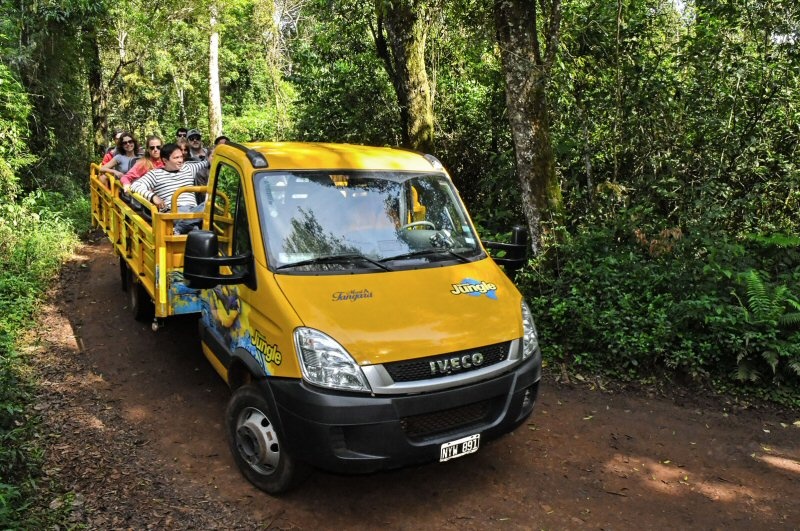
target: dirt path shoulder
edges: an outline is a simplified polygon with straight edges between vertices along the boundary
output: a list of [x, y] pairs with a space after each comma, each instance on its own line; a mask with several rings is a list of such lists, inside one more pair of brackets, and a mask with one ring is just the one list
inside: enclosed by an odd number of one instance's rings
[[157, 333], [130, 317], [126, 294], [120, 291], [117, 260], [106, 241], [89, 242], [65, 269], [49, 304], [41, 311], [37, 364], [43, 385], [35, 408], [43, 415], [47, 454], [46, 473], [73, 492], [71, 522], [93, 529], [487, 529], [800, 529], [800, 428], [792, 424], [800, 418], [765, 409], [739, 411], [722, 401], [685, 397], [681, 403], [636, 392], [616, 393], [559, 385], [545, 379], [533, 417], [512, 434], [484, 446], [477, 454], [450, 462], [367, 476], [340, 476], [317, 472], [298, 489], [276, 499], [251, 487], [237, 472], [226, 446], [221, 420], [229, 392], [199, 351], [195, 319], [176, 319]]

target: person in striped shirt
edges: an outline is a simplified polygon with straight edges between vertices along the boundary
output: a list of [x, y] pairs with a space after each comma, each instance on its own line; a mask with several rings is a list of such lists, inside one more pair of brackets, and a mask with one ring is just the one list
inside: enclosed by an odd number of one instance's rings
[[[202, 212], [205, 206], [204, 202], [198, 203], [194, 193], [184, 192], [178, 198], [173, 197], [175, 192], [182, 187], [195, 185], [197, 175], [202, 170], [209, 167], [209, 160], [194, 162], [185, 162], [182, 150], [177, 144], [165, 144], [161, 149], [161, 158], [164, 164], [161, 168], [153, 169], [131, 184], [130, 191], [138, 193], [153, 204], [162, 212], [171, 210], [173, 200], [176, 204], [178, 212]], [[197, 227], [201, 221], [193, 219], [177, 220], [174, 227], [174, 234], [184, 234]]]

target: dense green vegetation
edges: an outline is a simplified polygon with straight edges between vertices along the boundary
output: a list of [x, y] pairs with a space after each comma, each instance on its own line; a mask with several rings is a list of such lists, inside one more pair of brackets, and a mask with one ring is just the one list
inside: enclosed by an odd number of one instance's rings
[[[563, 4], [558, 52], [546, 89], [551, 138], [563, 200], [563, 219], [545, 222], [546, 245], [516, 279], [535, 309], [545, 358], [580, 373], [598, 373], [624, 380], [683, 381], [800, 406], [800, 78], [800, 5], [791, 0], [766, 0], [754, 3], [574, 0]], [[85, 169], [112, 128], [131, 129], [139, 138], [154, 132], [170, 138], [179, 124], [208, 131], [209, 1], [177, 2], [55, 0], [29, 3], [1, 0], [0, 53], [0, 442], [0, 527], [14, 527], [32, 496], [37, 459], [27, 402], [30, 387], [18, 341], [44, 288], [74, 241], [75, 219], [87, 220], [85, 199], [74, 191], [85, 186]], [[357, 0], [236, 0], [219, 4], [220, 68], [224, 132], [236, 141], [299, 139], [397, 145], [403, 137], [399, 102], [375, 44], [375, 3]], [[434, 152], [446, 164], [484, 235], [503, 233], [512, 225], [524, 223], [492, 4], [489, 0], [431, 1], [426, 65], [433, 92]]]
[[27, 119], [30, 109], [23, 89], [4, 65], [0, 65], [0, 78], [4, 85], [3, 97], [6, 104], [0, 117], [0, 195], [0, 356], [0, 529], [47, 527], [49, 520], [57, 516], [41, 509], [41, 504], [37, 504], [35, 479], [39, 472], [42, 451], [35, 442], [36, 419], [28, 407], [35, 382], [31, 380], [29, 362], [22, 353], [23, 333], [32, 328], [36, 306], [66, 257], [77, 243], [77, 234], [87, 230], [89, 208], [84, 194], [73, 185], [69, 193], [46, 190], [34, 190], [22, 193], [17, 176], [25, 167], [35, 164], [37, 160], [28, 150], [24, 140], [27, 135]]

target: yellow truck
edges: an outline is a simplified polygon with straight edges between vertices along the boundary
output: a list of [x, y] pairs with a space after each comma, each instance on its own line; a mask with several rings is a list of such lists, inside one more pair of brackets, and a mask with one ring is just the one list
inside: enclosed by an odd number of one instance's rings
[[[205, 356], [233, 391], [225, 414], [228, 438], [234, 460], [246, 479], [271, 494], [282, 493], [304, 477], [311, 466], [337, 472], [360, 473], [433, 461], [447, 461], [479, 451], [484, 442], [513, 430], [529, 416], [536, 400], [541, 372], [541, 355], [533, 318], [519, 291], [486, 251], [447, 172], [435, 157], [399, 149], [336, 144], [254, 143], [220, 145], [214, 153], [207, 187], [178, 190], [207, 194], [203, 213], [159, 212], [140, 197], [126, 198], [112, 177], [110, 188], [102, 185], [95, 165], [90, 176], [94, 224], [101, 226], [119, 254], [122, 285], [129, 293], [136, 318], [154, 317], [154, 326], [170, 315], [199, 312], [200, 345]], [[185, 235], [172, 234], [176, 219], [202, 216], [202, 228]]]

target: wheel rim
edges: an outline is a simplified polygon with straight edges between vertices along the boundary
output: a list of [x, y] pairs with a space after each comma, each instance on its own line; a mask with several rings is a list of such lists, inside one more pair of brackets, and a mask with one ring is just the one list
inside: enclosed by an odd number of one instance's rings
[[256, 408], [248, 407], [241, 411], [237, 419], [235, 436], [236, 446], [240, 456], [256, 471], [262, 474], [271, 474], [278, 465], [280, 458], [280, 445], [276, 431], [266, 415]]

